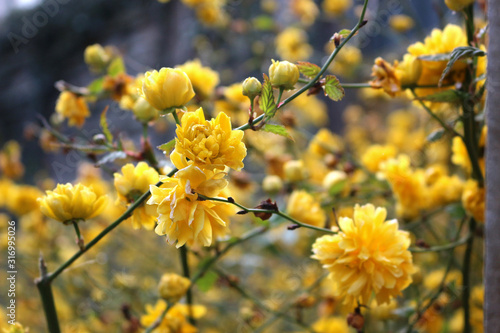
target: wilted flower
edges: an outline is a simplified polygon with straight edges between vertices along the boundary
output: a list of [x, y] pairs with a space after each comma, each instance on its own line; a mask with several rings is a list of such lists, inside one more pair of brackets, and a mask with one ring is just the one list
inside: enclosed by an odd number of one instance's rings
[[374, 88], [380, 88], [382, 89], [391, 96], [395, 97], [394, 96], [401, 91], [401, 86], [400, 81], [395, 72], [395, 68], [386, 61], [379, 56], [375, 61], [374, 65], [372, 68], [372, 74], [373, 80], [368, 83]]
[[47, 216], [66, 224], [78, 220], [84, 220], [92, 218], [102, 213], [107, 203], [107, 196], [97, 196], [93, 189], [85, 186], [80, 183], [74, 186], [70, 183], [65, 184], [58, 184], [56, 188], [52, 191], [46, 191], [46, 196], [38, 199], [42, 213]]
[[56, 111], [63, 119], [67, 119], [69, 126], [73, 126], [82, 127], [85, 122], [85, 119], [91, 115], [86, 102], [83, 96], [79, 96], [72, 92], [68, 91], [62, 91], [56, 103]]
[[345, 303], [352, 305], [358, 301], [362, 304], [368, 304], [373, 292], [378, 304], [389, 303], [391, 299], [399, 295], [412, 281], [411, 276], [414, 270], [411, 254], [408, 250], [410, 243], [409, 232], [398, 230], [398, 224], [397, 220], [386, 221], [387, 209], [368, 204], [363, 206], [356, 205], [354, 211], [354, 219], [343, 217], [339, 218], [339, 226], [341, 230], [337, 235], [326, 235], [317, 239], [313, 246], [313, 258], [319, 260], [330, 273], [331, 282], [335, 284], [338, 295], [345, 298]]

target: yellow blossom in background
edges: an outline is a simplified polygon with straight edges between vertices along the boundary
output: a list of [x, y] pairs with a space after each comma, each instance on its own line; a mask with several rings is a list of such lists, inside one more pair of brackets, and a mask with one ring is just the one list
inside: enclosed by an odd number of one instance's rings
[[351, 332], [347, 323], [346, 319], [342, 317], [322, 317], [311, 326], [313, 330], [318, 333], [347, 333]]
[[189, 164], [193, 164], [204, 168], [210, 168], [223, 169], [227, 166], [236, 170], [240, 170], [243, 166], [243, 160], [246, 155], [246, 149], [245, 145], [242, 141], [244, 133], [240, 130], [232, 130], [230, 119], [225, 113], [219, 113], [217, 117], [209, 121], [205, 120], [203, 109], [199, 108], [197, 111], [188, 113], [183, 116], [181, 120], [181, 125], [177, 125], [175, 150], [170, 155], [171, 162], [180, 170]]
[[148, 101], [152, 106], [161, 111], [171, 108], [180, 108], [189, 102], [195, 95], [190, 79], [181, 69], [164, 68], [159, 71], [154, 70], [145, 73], [142, 88], [142, 97]]
[[277, 36], [275, 41], [276, 47], [276, 51], [280, 58], [293, 62], [300, 61], [298, 60], [304, 61], [308, 59], [311, 55], [313, 51], [312, 47], [308, 43], [308, 38], [306, 32], [302, 29], [294, 27], [289, 27], [284, 30]]
[[470, 172], [472, 168], [469, 156], [467, 150], [467, 149], [463, 141], [460, 137], [456, 136], [453, 138], [452, 145], [452, 156], [451, 161], [452, 159], [453, 164], [460, 166], [469, 173], [471, 173]]
[[228, 24], [229, 20], [229, 16], [224, 10], [224, 5], [226, 4], [226, 0], [204, 0], [203, 3], [195, 7], [196, 15], [199, 21], [208, 26], [215, 26], [222, 27]]
[[[443, 279], [445, 273], [445, 269], [440, 269], [432, 271], [426, 274], [423, 283], [426, 289], [431, 290], [437, 289], [440, 285]], [[457, 287], [462, 285], [462, 273], [458, 270], [452, 270], [448, 272], [446, 278], [445, 283], [449, 284], [450, 283], [456, 283]]]
[[291, 9], [294, 14], [300, 18], [302, 25], [309, 26], [313, 24], [320, 13], [319, 9], [313, 0], [292, 0], [290, 4]]
[[371, 172], [374, 173], [378, 172], [382, 163], [387, 160], [396, 156], [397, 151], [395, 147], [391, 145], [372, 145], [364, 152], [361, 158], [361, 162], [366, 169]]
[[193, 86], [195, 92], [198, 96], [202, 98], [206, 98], [212, 95], [216, 87], [220, 80], [217, 72], [213, 70], [209, 67], [204, 67], [199, 59], [194, 59], [176, 67], [186, 73], [190, 80]]
[[422, 61], [416, 57], [409, 54], [405, 54], [402, 61], [398, 62], [397, 60], [395, 63], [395, 73], [400, 82], [401, 86], [406, 86], [415, 85], [418, 81], [420, 77], [422, 70]]
[[309, 96], [306, 94], [301, 94], [296, 98], [288, 105], [290, 106], [289, 110], [291, 110], [296, 114], [300, 124], [312, 124], [318, 127], [320, 127], [327, 123], [328, 123], [328, 119], [327, 104], [317, 97], [313, 95]]
[[415, 24], [414, 20], [409, 16], [402, 14], [398, 15], [394, 15], [389, 18], [389, 23], [392, 29], [393, 29], [398, 32], [403, 33], [413, 28]]
[[466, 7], [474, 3], [475, 0], [444, 0], [445, 4], [447, 5], [450, 10], [455, 11], [460, 11], [464, 9]]
[[229, 86], [221, 88], [224, 99], [220, 99], [214, 102], [214, 107], [216, 114], [223, 112], [228, 116], [229, 116], [233, 124], [241, 125], [247, 123], [249, 115], [248, 111], [250, 107], [250, 99], [243, 94], [243, 89], [241, 83], [236, 83]]
[[336, 16], [342, 15], [344, 13], [350, 8], [351, 8], [353, 4], [353, 0], [324, 0], [322, 6], [324, 11], [328, 14]]
[[485, 211], [486, 189], [483, 187], [479, 187], [477, 181], [473, 180], [468, 180], [465, 185], [462, 196], [462, 203], [466, 211], [474, 217], [477, 221], [481, 222], [485, 222]]
[[[131, 163], [127, 164], [121, 168], [121, 173], [114, 173], [114, 185], [118, 195], [116, 205], [121, 206], [124, 212], [130, 203], [134, 203], [143, 194], [149, 190], [149, 186], [158, 183], [159, 179], [158, 171], [151, 167], [145, 162], [139, 162], [135, 167]], [[135, 209], [130, 218], [134, 229], [139, 229], [141, 226], [148, 230], [153, 230], [156, 224], [156, 206], [142, 204], [142, 205]]]
[[300, 74], [297, 66], [287, 61], [278, 61], [272, 60], [272, 64], [269, 68], [269, 76], [271, 83], [274, 87], [278, 87], [287, 90], [291, 90], [298, 81]]
[[21, 147], [17, 141], [11, 140], [4, 144], [0, 153], [0, 172], [5, 176], [11, 179], [17, 179], [23, 176], [24, 172], [24, 166], [21, 161], [22, 153]]
[[186, 293], [192, 282], [189, 279], [174, 273], [167, 273], [162, 276], [158, 286], [158, 290], [161, 297], [169, 302], [178, 302]]
[[308, 171], [304, 164], [305, 163], [301, 160], [292, 160], [288, 161], [283, 164], [283, 168], [284, 176], [285, 180], [292, 182], [296, 182], [304, 180], [308, 177]]
[[343, 141], [341, 137], [333, 133], [329, 130], [325, 128], [321, 128], [316, 134], [310, 142], [308, 149], [311, 152], [323, 156], [327, 154], [333, 154], [342, 152], [344, 149], [344, 145]]
[[171, 244], [177, 242], [176, 247], [180, 247], [187, 243], [191, 244], [196, 242], [204, 246], [210, 246], [213, 240], [225, 236], [228, 232], [229, 216], [233, 215], [235, 211], [234, 207], [228, 203], [206, 200], [198, 201], [199, 194], [209, 197], [229, 197], [226, 189], [228, 182], [223, 179], [224, 173], [215, 174], [207, 170], [203, 171], [194, 164], [176, 172], [175, 177], [161, 177], [164, 184], [160, 187], [150, 185], [151, 196], [147, 203], [151, 205], [157, 205], [158, 223], [155, 232], [160, 235], [166, 235], [167, 241]]
[[92, 218], [102, 213], [107, 203], [107, 196], [98, 196], [92, 189], [81, 184], [73, 185], [69, 183], [65, 184], [58, 184], [56, 188], [52, 191], [46, 191], [46, 196], [38, 199], [42, 213], [51, 218], [64, 223], [68, 223], [75, 220], [84, 220]]
[[330, 271], [330, 280], [335, 286], [340, 297], [345, 298], [344, 302], [352, 307], [358, 301], [362, 304], [368, 304], [373, 293], [378, 304], [389, 303], [391, 299], [398, 296], [412, 281], [411, 275], [414, 271], [411, 254], [408, 249], [410, 244], [409, 232], [399, 230], [397, 220], [386, 221], [387, 214], [386, 209], [368, 204], [363, 206], [356, 205], [354, 209], [354, 219], [343, 217], [339, 218], [339, 226], [341, 230], [337, 235], [326, 235], [317, 239], [313, 245], [313, 258], [320, 261], [326, 269]]
[[107, 65], [111, 59], [111, 54], [104, 48], [99, 44], [94, 44], [86, 47], [84, 54], [84, 61], [89, 67], [92, 72], [98, 73], [104, 70]]
[[[348, 77], [352, 76], [358, 68], [362, 61], [363, 57], [361, 50], [355, 46], [347, 44], [337, 53], [337, 55], [332, 63], [329, 68], [329, 71], [335, 74]], [[333, 42], [329, 42], [326, 46], [325, 49], [328, 54], [331, 54], [335, 49], [335, 45]]]
[[83, 96], [79, 96], [72, 92], [68, 91], [63, 91], [59, 96], [58, 100], [57, 100], [55, 109], [58, 115], [63, 119], [67, 119], [70, 126], [82, 127], [85, 122], [85, 119], [91, 115], [86, 102]]
[[305, 191], [301, 190], [295, 190], [291, 195], [288, 200], [287, 209], [288, 214], [295, 219], [301, 222], [315, 226], [320, 227], [324, 227], [326, 220], [326, 214], [321, 207], [319, 202], [316, 201], [312, 195]]
[[10, 324], [9, 322], [8, 328], [3, 328], [2, 331], [4, 333], [26, 333], [30, 332], [29, 328], [25, 328], [18, 322], [13, 323], [15, 324]]
[[[168, 311], [166, 315], [160, 323], [151, 333], [195, 333], [199, 331], [188, 322], [188, 316], [191, 311], [194, 318], [198, 319], [202, 317], [206, 314], [206, 307], [199, 305], [192, 305], [190, 310], [189, 305], [181, 304], [176, 304], [170, 309]], [[140, 320], [142, 325], [145, 327], [151, 326], [160, 316], [168, 305], [163, 301], [159, 301], [153, 306], [147, 303], [146, 308], [146, 314], [142, 315]]]
[[36, 187], [28, 185], [16, 185], [12, 183], [12, 186], [9, 187], [6, 198], [6, 207], [12, 212], [18, 216], [22, 216], [31, 212], [38, 208], [38, 204], [37, 200], [43, 196], [43, 192]]

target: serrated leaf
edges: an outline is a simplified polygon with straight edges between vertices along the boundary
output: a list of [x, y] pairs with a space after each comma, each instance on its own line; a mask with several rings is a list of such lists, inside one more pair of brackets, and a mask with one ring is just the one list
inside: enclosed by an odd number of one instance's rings
[[267, 124], [266, 123], [262, 129], [263, 131], [268, 132], [282, 136], [286, 137], [291, 140], [294, 141], [293, 137], [290, 135], [285, 127], [281, 125]]
[[108, 74], [113, 77], [118, 75], [119, 74], [127, 72], [122, 58], [121, 57], [117, 57], [111, 62], [108, 68]]
[[264, 73], [264, 82], [262, 86], [262, 91], [260, 99], [260, 107], [268, 119], [271, 119], [275, 114], [277, 110], [276, 104], [274, 98], [273, 88], [268, 76]]
[[306, 77], [310, 79], [312, 79], [316, 77], [319, 72], [320, 72], [321, 68], [313, 63], [307, 62], [297, 61], [297, 66], [300, 72], [301, 73]]
[[103, 77], [96, 79], [90, 83], [87, 87], [87, 88], [91, 94], [97, 94], [101, 92], [103, 88], [104, 77]]
[[421, 100], [424, 101], [436, 102], [441, 103], [454, 103], [461, 102], [466, 96], [466, 94], [462, 92], [455, 90], [451, 89], [422, 97], [418, 98]]
[[462, 58], [466, 57], [485, 56], [486, 54], [485, 52], [477, 48], [469, 46], [465, 46], [467, 47], [458, 47], [453, 50], [450, 55], [450, 58], [445, 69], [442, 74], [440, 79], [438, 85], [441, 86], [442, 82], [451, 69], [455, 63], [457, 61]]
[[106, 140], [110, 143], [114, 142], [113, 141], [113, 136], [109, 129], [107, 121], [106, 116], [108, 110], [108, 106], [107, 105], [101, 114], [100, 121], [100, 125], [102, 129], [104, 136], [105, 134]]
[[103, 156], [96, 164], [98, 166], [108, 163], [112, 162], [118, 159], [123, 159], [127, 157], [126, 153], [122, 151], [115, 151]]
[[325, 82], [323, 86], [324, 91], [326, 96], [335, 101], [339, 101], [344, 97], [345, 93], [345, 92], [338, 79], [333, 75], [327, 75], [325, 78]]
[[176, 143], [175, 138], [157, 147], [158, 149], [163, 150], [165, 154], [169, 154], [174, 148]]
[[441, 128], [434, 131], [427, 136], [427, 141], [431, 142], [435, 142], [442, 138], [445, 132], [446, 131], [442, 128]]
[[202, 292], [206, 292], [210, 290], [217, 280], [218, 279], [218, 275], [214, 272], [212, 271], [208, 271], [200, 278], [195, 282], [197, 286]]

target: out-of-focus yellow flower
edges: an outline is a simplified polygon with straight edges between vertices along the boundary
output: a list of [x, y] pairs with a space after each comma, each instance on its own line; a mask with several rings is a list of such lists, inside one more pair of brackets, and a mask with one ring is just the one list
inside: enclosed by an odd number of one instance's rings
[[339, 224], [341, 231], [336, 235], [326, 235], [317, 239], [313, 246], [313, 258], [319, 260], [330, 272], [330, 278], [337, 288], [339, 296], [344, 297], [344, 302], [352, 306], [358, 301], [362, 304], [368, 304], [373, 293], [378, 304], [389, 303], [391, 299], [399, 295], [412, 281], [411, 275], [414, 271], [411, 254], [408, 249], [410, 244], [409, 232], [398, 230], [398, 220], [386, 221], [387, 209], [368, 204], [363, 206], [356, 205], [353, 219], [345, 217], [339, 218]]
[[[195, 333], [199, 331], [188, 322], [187, 316], [191, 313], [194, 319], [198, 319], [204, 316], [206, 312], [206, 307], [199, 305], [192, 305], [191, 308], [187, 305], [181, 304], [176, 304], [169, 310], [161, 322], [152, 332], [155, 333]], [[149, 304], [146, 305], [146, 313], [141, 318], [141, 323], [144, 327], [148, 327], [155, 323], [157, 319], [165, 310], [167, 306], [165, 302], [160, 300], [153, 306]]]
[[186, 293], [191, 284], [190, 280], [177, 274], [173, 273], [167, 273], [162, 276], [158, 286], [158, 290], [161, 297], [169, 302], [178, 302]]
[[393, 312], [398, 308], [397, 300], [393, 299], [389, 302], [390, 303], [377, 305], [375, 300], [372, 301], [369, 312], [370, 316], [372, 316], [380, 320], [388, 320], [393, 319], [398, 316]]
[[304, 165], [304, 162], [301, 160], [291, 160], [284, 163], [283, 168], [284, 174], [284, 178], [288, 181], [292, 182], [296, 182], [301, 181], [307, 178], [308, 174], [307, 170]]
[[103, 71], [111, 59], [111, 54], [104, 49], [100, 44], [94, 44], [86, 47], [84, 54], [84, 59], [85, 63], [89, 66], [90, 70], [94, 72], [99, 72]]
[[165, 183], [160, 187], [151, 184], [150, 189], [152, 194], [147, 203], [157, 205], [158, 223], [155, 232], [160, 235], [166, 235], [167, 241], [172, 244], [177, 241], [176, 248], [182, 247], [186, 243], [190, 244], [197, 242], [205, 246], [210, 246], [213, 240], [224, 236], [228, 231], [229, 218], [235, 211], [233, 206], [226, 203], [208, 200], [198, 201], [199, 194], [209, 197], [229, 197], [226, 189], [228, 182], [223, 179], [224, 173], [215, 174], [209, 170], [204, 171], [195, 165], [191, 165], [175, 173], [173, 178], [165, 177], [160, 178]]
[[325, 128], [321, 128], [312, 139], [308, 148], [310, 152], [323, 156], [327, 154], [333, 154], [337, 153], [342, 152], [344, 148], [344, 144], [341, 137], [333, 133], [329, 130]]
[[295, 15], [299, 17], [303, 25], [308, 26], [313, 24], [319, 14], [319, 9], [313, 0], [292, 0], [290, 6], [292, 11]]
[[316, 332], [321, 333], [349, 333], [350, 331], [349, 327], [345, 318], [339, 317], [322, 317], [312, 325], [312, 329]]
[[326, 103], [321, 100], [317, 97], [313, 95], [309, 96], [306, 94], [301, 94], [296, 98], [289, 104], [290, 108], [286, 109], [293, 111], [294, 115], [296, 115], [298, 119], [298, 123], [303, 124], [312, 124], [318, 127], [320, 127], [327, 123], [328, 123], [328, 116], [327, 107]]
[[6, 205], [9, 210], [18, 216], [22, 216], [31, 212], [38, 208], [38, 204], [37, 200], [43, 196], [43, 193], [37, 188], [33, 186], [27, 185], [17, 185], [13, 184], [9, 189], [8, 194], [6, 197]]
[[324, 0], [323, 3], [323, 10], [328, 14], [336, 16], [341, 15], [346, 11], [353, 5], [353, 1], [351, 0]]
[[289, 27], [284, 30], [277, 36], [275, 41], [277, 54], [283, 59], [286, 59], [292, 62], [295, 62], [301, 60], [303, 61], [308, 59], [312, 53], [312, 47], [308, 44], [308, 40], [307, 35], [305, 31], [299, 28], [295, 27]]
[[474, 180], [468, 180], [465, 185], [462, 196], [462, 203], [467, 212], [473, 216], [476, 220], [480, 222], [484, 222], [485, 212], [485, 205], [486, 191], [484, 187], [479, 187], [478, 183]]
[[195, 7], [196, 15], [199, 21], [208, 26], [215, 26], [222, 27], [228, 24], [229, 18], [227, 14], [223, 8], [226, 2], [225, 0], [206, 0], [199, 5]]
[[463, 167], [469, 174], [472, 168], [471, 164], [467, 149], [463, 141], [460, 137], [456, 136], [453, 138], [452, 145], [452, 156], [451, 161], [452, 159], [453, 164]]
[[243, 166], [243, 160], [246, 155], [246, 149], [245, 145], [242, 141], [244, 133], [240, 130], [232, 130], [230, 119], [225, 113], [219, 113], [217, 117], [209, 121], [205, 120], [203, 109], [199, 107], [198, 111], [187, 113], [181, 118], [181, 125], [177, 125], [175, 149], [170, 156], [172, 162], [177, 168], [181, 169], [189, 164], [193, 164], [205, 168], [210, 168], [223, 169], [227, 166], [236, 170], [240, 170]]
[[403, 33], [413, 28], [415, 24], [414, 20], [409, 16], [402, 14], [398, 15], [394, 15], [389, 18], [389, 23], [392, 29], [393, 29], [398, 32]]
[[319, 227], [324, 227], [326, 220], [326, 213], [322, 209], [319, 202], [316, 201], [312, 195], [305, 191], [301, 190], [295, 190], [291, 195], [288, 200], [287, 209], [288, 214], [295, 219], [301, 222], [311, 225]]
[[247, 77], [249, 78], [245, 79], [242, 85], [242, 95], [247, 96], [251, 99], [257, 96], [261, 93], [262, 87], [262, 85], [258, 79], [254, 77]]
[[215, 100], [214, 109], [217, 114], [222, 112], [229, 116], [234, 125], [235, 124], [241, 125], [248, 122], [248, 111], [250, 107], [250, 99], [243, 94], [243, 88], [241, 83], [236, 83], [224, 88], [223, 86], [222, 91], [224, 99]]
[[102, 213], [107, 203], [107, 196], [97, 196], [93, 189], [80, 184], [74, 186], [69, 183], [65, 184], [58, 184], [56, 188], [52, 191], [46, 191], [46, 196], [38, 199], [42, 213], [51, 218], [57, 220], [66, 224], [78, 220], [84, 220], [92, 218]]
[[272, 64], [269, 68], [269, 75], [271, 83], [274, 87], [278, 87], [287, 90], [291, 90], [298, 81], [300, 74], [297, 66], [287, 61], [278, 61], [272, 60]]
[[63, 119], [67, 119], [69, 126], [73, 126], [82, 127], [85, 122], [85, 119], [91, 115], [86, 102], [83, 96], [79, 96], [72, 92], [68, 91], [62, 91], [56, 103], [56, 111]]
[[450, 176], [444, 175], [439, 177], [438, 177], [436, 181], [429, 185], [428, 196], [429, 194], [429, 209], [460, 200], [462, 193], [464, 185], [462, 180], [456, 175]]
[[194, 7], [198, 5], [202, 4], [208, 0], [181, 0], [185, 5], [193, 8]]
[[344, 191], [349, 189], [349, 186], [344, 186], [347, 185], [348, 178], [347, 175], [344, 171], [336, 170], [332, 170], [324, 177], [323, 182], [323, 188], [327, 191], [331, 191], [337, 187], [340, 186]]
[[[334, 62], [330, 65], [329, 70], [334, 74], [348, 77], [352, 76], [361, 63], [362, 61], [362, 53], [360, 49], [354, 46], [347, 44], [338, 52]], [[335, 50], [335, 43], [329, 42], [326, 46], [326, 52], [330, 54]]]
[[402, 86], [406, 86], [413, 85], [417, 83], [420, 77], [422, 70], [422, 64], [421, 60], [414, 56], [409, 54], [405, 54], [401, 62], [395, 61], [395, 73], [399, 80]]
[[134, 115], [137, 119], [143, 123], [148, 123], [148, 122], [156, 120], [158, 118], [159, 114], [158, 110], [149, 104], [143, 97], [139, 96], [135, 102], [132, 109]]
[[397, 151], [395, 147], [391, 145], [372, 145], [364, 152], [361, 158], [361, 162], [366, 169], [373, 173], [375, 173], [379, 171], [381, 164], [387, 160], [396, 156]]
[[13, 323], [15, 324], [10, 324], [9, 323], [8, 328], [4, 328], [2, 329], [3, 333], [27, 333], [30, 331], [29, 328], [25, 328], [18, 322]]
[[17, 141], [11, 140], [7, 141], [0, 152], [0, 171], [7, 177], [11, 179], [17, 179], [23, 176], [24, 172], [24, 167], [21, 160], [21, 147]]
[[[159, 180], [159, 176], [156, 170], [148, 165], [146, 162], [139, 162], [135, 167], [131, 163], [127, 164], [121, 168], [121, 173], [114, 173], [114, 185], [118, 195], [116, 205], [119, 205], [125, 211], [129, 204], [134, 203], [141, 195], [149, 190], [149, 186], [156, 184]], [[156, 221], [156, 206], [142, 204], [134, 210], [130, 219], [131, 219], [134, 229], [139, 229], [142, 225], [146, 230], [151, 230], [155, 227]]]
[[[437, 289], [440, 285], [443, 279], [445, 273], [445, 269], [440, 269], [432, 271], [426, 274], [423, 283], [426, 289], [430, 290]], [[457, 285], [457, 287], [462, 285], [462, 275], [460, 271], [456, 270], [451, 270], [446, 277], [445, 283], [449, 284], [453, 282]]]
[[219, 74], [215, 71], [208, 67], [204, 67], [199, 59], [194, 59], [176, 67], [185, 72], [189, 78], [197, 95], [202, 98], [206, 98], [212, 95], [216, 86], [219, 82]]
[[371, 76], [375, 78], [369, 82], [371, 86], [376, 89], [382, 89], [388, 94], [393, 97], [401, 91], [401, 84], [399, 79], [396, 74], [395, 68], [386, 61], [380, 57], [375, 59], [374, 65], [372, 68], [372, 72]]
[[447, 5], [450, 10], [455, 11], [460, 11], [464, 9], [466, 7], [474, 3], [475, 0], [445, 0], [445, 4]]
[[190, 79], [186, 73], [179, 69], [165, 68], [164, 66], [159, 72], [155, 70], [146, 72], [144, 78], [142, 89], [142, 96], [151, 105], [160, 111], [172, 108], [180, 108], [189, 102], [195, 95]]
[[262, 182], [262, 186], [263, 190], [269, 193], [276, 193], [282, 190], [283, 188], [283, 182], [279, 176], [273, 175], [269, 175], [264, 178]]

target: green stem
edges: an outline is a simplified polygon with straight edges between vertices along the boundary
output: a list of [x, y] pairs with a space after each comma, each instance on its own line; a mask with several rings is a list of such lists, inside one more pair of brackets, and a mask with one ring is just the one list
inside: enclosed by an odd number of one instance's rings
[[77, 237], [77, 243], [81, 251], [85, 249], [84, 241], [79, 228], [78, 223], [77, 221], [72, 221], [72, 223], [74, 227]]
[[[190, 272], [188, 258], [188, 252], [187, 245], [185, 245], [180, 248], [180, 254], [183, 272], [184, 277], [188, 279], [190, 279]], [[192, 310], [193, 300], [192, 290], [191, 288], [187, 290], [186, 296], [187, 304], [188, 304], [189, 320], [190, 324], [195, 325], [195, 320], [193, 316]]]
[[176, 304], [172, 302], [173, 303], [169, 303], [157, 319], [148, 327], [146, 329], [144, 332], [145, 333], [150, 333], [156, 328], [160, 325], [164, 318], [167, 314], [170, 309]]
[[176, 123], [176, 124], [180, 125], [181, 124], [176, 111], [175, 109], [172, 113], [173, 116]]
[[476, 227], [476, 222], [474, 218], [471, 218], [469, 224], [469, 232], [471, 236], [468, 240], [463, 260], [462, 274], [463, 284], [462, 300], [462, 304], [464, 311], [464, 327], [463, 332], [468, 333], [472, 332], [472, 328], [470, 320], [470, 297], [471, 283], [470, 279], [471, 267], [471, 260], [473, 247], [474, 235]]
[[280, 102], [282, 97], [283, 91], [284, 93], [284, 89], [285, 88], [281, 87], [279, 89], [278, 97], [276, 103], [278, 106]]
[[468, 243], [472, 237], [471, 234], [470, 234], [457, 241], [443, 245], [435, 246], [428, 248], [410, 248], [409, 250], [414, 253], [435, 252], [450, 250], [462, 245]]
[[147, 123], [143, 123], [142, 126], [142, 134], [145, 142], [146, 141], [148, 140], [148, 127]]
[[46, 278], [47, 274], [45, 263], [41, 256], [39, 262], [40, 274], [41, 276], [34, 281], [36, 285], [40, 295], [45, 316], [47, 323], [48, 333], [61, 333], [58, 320], [57, 313], [50, 280]]

